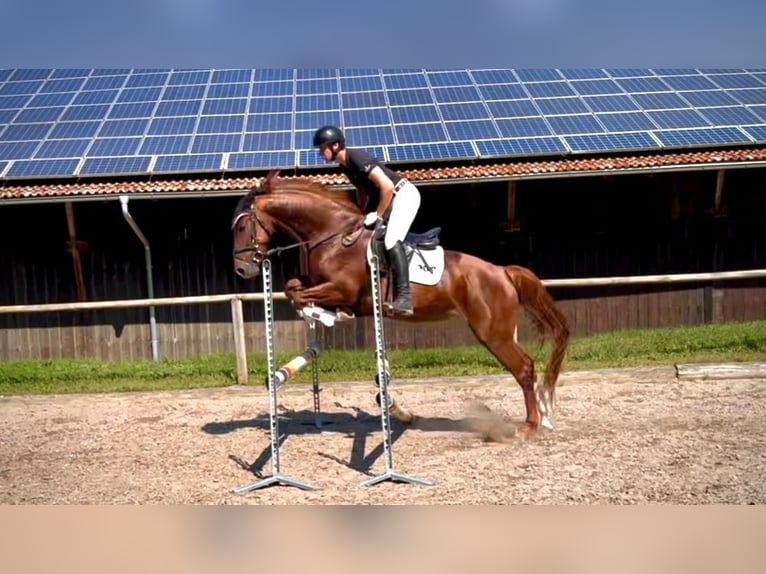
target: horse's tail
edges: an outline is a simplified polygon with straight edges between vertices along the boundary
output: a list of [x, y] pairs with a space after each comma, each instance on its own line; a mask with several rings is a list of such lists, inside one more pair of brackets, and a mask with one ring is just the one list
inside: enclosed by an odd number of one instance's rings
[[556, 383], [564, 358], [570, 335], [567, 319], [558, 307], [540, 279], [531, 270], [518, 266], [509, 266], [504, 269], [517, 290], [520, 303], [529, 313], [533, 323], [537, 330], [542, 336], [550, 338], [553, 344], [553, 350], [546, 367], [543, 385], [552, 399]]

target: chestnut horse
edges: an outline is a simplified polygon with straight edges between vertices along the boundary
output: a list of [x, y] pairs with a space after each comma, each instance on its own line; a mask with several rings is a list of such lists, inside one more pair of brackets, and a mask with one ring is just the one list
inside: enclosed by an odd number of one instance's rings
[[[397, 320], [418, 322], [443, 319], [455, 315], [462, 316], [476, 337], [514, 377], [522, 388], [527, 419], [520, 430], [526, 433], [542, 424], [550, 427], [548, 416], [552, 414], [555, 386], [568, 344], [569, 332], [566, 319], [538, 277], [528, 269], [518, 266], [499, 266], [465, 253], [443, 250], [442, 273], [438, 281], [415, 282], [411, 273], [411, 293], [414, 315], [409, 317], [395, 316]], [[285, 286], [285, 293], [298, 311], [311, 304], [337, 312], [339, 318], [372, 315], [373, 308], [367, 252], [374, 232], [362, 227], [364, 215], [347, 191], [334, 189], [313, 182], [278, 178], [274, 171], [238, 202], [232, 223], [234, 268], [236, 274], [244, 278], [256, 277], [274, 235], [285, 234], [306, 251], [306, 275], [290, 279]], [[514, 334], [521, 307], [525, 308], [538, 332], [553, 343], [541, 385], [536, 386], [534, 361], [515, 340]], [[425, 238], [431, 249], [438, 238], [436, 228]], [[408, 251], [412, 256], [411, 244], [426, 234], [411, 234], [408, 238]], [[385, 297], [388, 290], [381, 279], [381, 294]]]

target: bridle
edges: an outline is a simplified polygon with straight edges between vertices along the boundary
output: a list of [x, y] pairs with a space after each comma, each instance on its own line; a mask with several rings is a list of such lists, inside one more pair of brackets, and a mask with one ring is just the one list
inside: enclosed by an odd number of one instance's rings
[[249, 208], [251, 209], [242, 212], [236, 216], [232, 226], [233, 230], [241, 218], [246, 217], [250, 217], [257, 223], [251, 226], [250, 240], [247, 245], [233, 249], [233, 255], [236, 259], [238, 255], [244, 253], [252, 253], [251, 261], [260, 266], [264, 259], [270, 255], [273, 250], [262, 251], [257, 240], [257, 225], [259, 225], [271, 235], [273, 234], [274, 230], [267, 227], [263, 221], [261, 221], [253, 207]]

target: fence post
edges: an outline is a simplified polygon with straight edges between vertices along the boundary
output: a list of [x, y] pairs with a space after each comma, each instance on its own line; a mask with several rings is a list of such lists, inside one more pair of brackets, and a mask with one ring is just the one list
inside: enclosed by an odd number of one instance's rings
[[237, 376], [237, 384], [248, 384], [248, 375], [245, 338], [242, 299], [236, 297], [231, 299], [232, 324], [233, 328], [235, 352], [236, 356]]

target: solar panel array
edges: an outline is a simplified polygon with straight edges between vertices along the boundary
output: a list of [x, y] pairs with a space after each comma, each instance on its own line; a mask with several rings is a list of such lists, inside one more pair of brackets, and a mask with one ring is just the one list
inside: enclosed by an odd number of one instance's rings
[[350, 146], [365, 148], [383, 160], [397, 162], [531, 156], [766, 143], [766, 70], [724, 69], [258, 69], [201, 70], [135, 69], [0, 69], [0, 175], [1, 179], [123, 175], [313, 167], [325, 164], [311, 145], [312, 134], [320, 125], [335, 124], [344, 129]]

